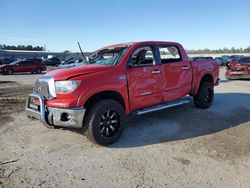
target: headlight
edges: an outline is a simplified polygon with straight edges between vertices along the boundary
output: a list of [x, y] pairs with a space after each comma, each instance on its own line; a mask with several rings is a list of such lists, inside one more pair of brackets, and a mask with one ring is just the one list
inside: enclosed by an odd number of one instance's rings
[[77, 89], [81, 82], [81, 80], [67, 80], [63, 81], [56, 81], [55, 83], [56, 93], [60, 93], [64, 94], [72, 92]]

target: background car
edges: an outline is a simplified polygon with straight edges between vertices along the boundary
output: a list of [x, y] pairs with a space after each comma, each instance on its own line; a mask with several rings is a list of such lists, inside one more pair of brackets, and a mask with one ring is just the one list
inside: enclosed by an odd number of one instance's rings
[[46, 70], [46, 66], [43, 63], [39, 62], [35, 62], [27, 60], [23, 60], [21, 61], [15, 61], [9, 64], [4, 65], [0, 65], [0, 72], [6, 74], [10, 75], [15, 73], [22, 72], [28, 72], [35, 73], [39, 74]]
[[85, 61], [82, 60], [84, 59], [78, 59], [74, 60], [68, 61], [58, 67], [62, 68], [69, 68], [78, 66], [85, 65]]
[[44, 61], [42, 59], [38, 58], [27, 58], [26, 60], [36, 63], [42, 63]]
[[241, 58], [245, 56], [234, 55], [236, 56], [230, 56], [231, 58], [230, 62], [236, 62]]
[[232, 62], [228, 63], [227, 68], [227, 70], [225, 76], [228, 79], [250, 79], [250, 56], [245, 56], [247, 57], [242, 57], [237, 60], [236, 60]]
[[243, 57], [243, 55], [231, 55], [230, 58], [232, 60], [238, 58]]
[[216, 57], [215, 59], [220, 66], [224, 65], [223, 64], [223, 58], [219, 57]]
[[221, 66], [225, 66], [232, 61], [231, 60], [229, 57], [225, 56], [220, 56], [222, 57], [216, 57], [215, 59], [219, 65], [220, 64]]
[[230, 56], [229, 56], [223, 55], [225, 56], [221, 56], [222, 60], [222, 65], [225, 66], [230, 62], [231, 62], [231, 60]]
[[10, 62], [16, 61], [12, 58], [1, 58], [0, 61], [0, 65], [7, 64], [12, 63]]
[[202, 57], [194, 57], [193, 59], [194, 61], [199, 60], [213, 60], [213, 57], [206, 57], [200, 56]]
[[57, 66], [61, 64], [61, 60], [60, 59], [56, 57], [52, 57], [52, 58], [45, 60], [42, 62], [47, 66]]

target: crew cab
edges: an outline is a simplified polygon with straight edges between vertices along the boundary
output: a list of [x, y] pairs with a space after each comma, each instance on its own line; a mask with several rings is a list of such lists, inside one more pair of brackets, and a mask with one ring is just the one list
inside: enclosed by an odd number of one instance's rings
[[250, 56], [245, 56], [238, 59], [236, 59], [231, 62], [227, 64], [227, 70], [225, 74], [226, 79], [250, 79]]
[[29, 60], [24, 60], [20, 61], [15, 61], [9, 64], [4, 65], [0, 65], [0, 71], [1, 73], [11, 75], [15, 73], [26, 72], [36, 73], [39, 74], [46, 70], [46, 67], [42, 62]]
[[213, 102], [214, 94], [214, 86], [219, 84], [219, 64], [214, 60], [208, 60], [190, 61], [184, 49], [179, 43], [169, 42], [136, 42], [114, 45], [102, 48], [96, 51], [88, 57], [88, 63], [82, 66], [55, 70], [48, 73], [36, 81], [33, 93], [29, 94], [26, 109], [26, 115], [30, 118], [34, 118], [39, 119], [46, 126], [50, 128], [55, 126], [68, 127], [83, 127], [89, 138], [94, 142], [101, 145], [108, 145], [113, 143], [119, 139], [123, 131], [125, 117], [130, 114], [140, 115], [191, 102], [191, 97], [193, 97], [195, 106], [202, 109], [209, 108]]

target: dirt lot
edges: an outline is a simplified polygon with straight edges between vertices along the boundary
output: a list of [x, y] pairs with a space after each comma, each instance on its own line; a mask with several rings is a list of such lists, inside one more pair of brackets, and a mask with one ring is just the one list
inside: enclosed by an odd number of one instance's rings
[[[216, 87], [215, 101], [212, 107], [207, 110], [196, 109], [193, 104], [173, 108], [139, 117], [128, 117], [127, 126], [121, 139], [111, 147], [102, 147], [92, 144], [81, 134], [81, 130], [53, 129], [46, 128], [36, 121], [31, 121], [26, 118], [23, 111], [26, 93], [32, 90], [32, 84], [39, 75], [15, 75], [13, 76], [0, 76], [0, 169], [0, 186], [7, 187], [235, 187], [249, 187], [250, 179], [250, 81], [229, 81], [223, 80], [220, 86]], [[225, 69], [221, 70], [222, 79]], [[6, 83], [2, 81], [15, 81]]]

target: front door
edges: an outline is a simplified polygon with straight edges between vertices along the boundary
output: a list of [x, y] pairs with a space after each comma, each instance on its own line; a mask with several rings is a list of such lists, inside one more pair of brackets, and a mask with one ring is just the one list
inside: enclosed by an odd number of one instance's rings
[[169, 45], [171, 46], [159, 46], [159, 50], [161, 61], [163, 72], [162, 76], [163, 80], [163, 90], [164, 90], [163, 94], [164, 102], [167, 102], [179, 99], [189, 94], [191, 90], [192, 80], [192, 68], [190, 62], [186, 60], [186, 61], [182, 60], [182, 58], [179, 50], [177, 46], [173, 46]]
[[161, 65], [157, 63], [153, 47], [149, 46], [144, 46], [136, 49], [132, 55], [128, 63], [127, 74], [128, 86], [129, 90], [130, 106], [131, 110], [134, 110], [153, 105], [161, 103], [163, 101], [162, 88], [161, 73], [162, 75]]
[[24, 61], [22, 61], [18, 62], [16, 65], [15, 63], [14, 71], [17, 72], [24, 72], [25, 68], [24, 65]]

